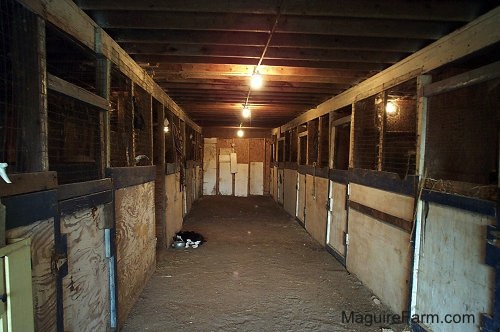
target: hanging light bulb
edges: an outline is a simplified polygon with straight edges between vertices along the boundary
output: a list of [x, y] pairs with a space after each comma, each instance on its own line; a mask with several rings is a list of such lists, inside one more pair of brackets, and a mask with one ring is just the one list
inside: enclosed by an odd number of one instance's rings
[[263, 83], [263, 79], [261, 75], [257, 73], [254, 73], [251, 78], [250, 85], [252, 89], [259, 89], [262, 87]]
[[237, 136], [241, 138], [242, 137], [244, 136], [244, 131], [241, 129], [240, 128], [237, 132]]
[[248, 106], [244, 106], [243, 110], [242, 111], [242, 116], [245, 118], [249, 118], [251, 115], [251, 111], [249, 107]]
[[167, 133], [169, 132], [169, 123], [168, 119], [165, 118], [164, 123], [164, 132]]
[[396, 113], [398, 108], [396, 104], [394, 102], [390, 101], [386, 103], [386, 113], [392, 115]]

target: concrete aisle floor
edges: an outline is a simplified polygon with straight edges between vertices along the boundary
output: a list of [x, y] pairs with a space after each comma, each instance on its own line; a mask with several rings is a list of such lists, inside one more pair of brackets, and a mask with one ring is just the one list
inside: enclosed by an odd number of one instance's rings
[[385, 323], [364, 324], [342, 322], [342, 311], [349, 315], [351, 311], [372, 315], [377, 319], [388, 312], [387, 308], [374, 302], [370, 291], [365, 287], [305, 232], [303, 228], [268, 197], [239, 198], [237, 197], [203, 197], [195, 203], [184, 224], [184, 230], [200, 232], [208, 241], [197, 249], [163, 249], [158, 251], [156, 271], [146, 286], [140, 298], [132, 311], [122, 331], [350, 331], [381, 331], [382, 327], [391, 328], [395, 331], [402, 331], [404, 326]]

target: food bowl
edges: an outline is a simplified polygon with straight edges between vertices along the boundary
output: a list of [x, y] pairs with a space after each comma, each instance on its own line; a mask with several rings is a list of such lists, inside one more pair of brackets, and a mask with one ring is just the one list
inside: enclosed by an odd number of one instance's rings
[[185, 242], [180, 240], [177, 240], [172, 243], [172, 247], [176, 249], [180, 249], [185, 248]]

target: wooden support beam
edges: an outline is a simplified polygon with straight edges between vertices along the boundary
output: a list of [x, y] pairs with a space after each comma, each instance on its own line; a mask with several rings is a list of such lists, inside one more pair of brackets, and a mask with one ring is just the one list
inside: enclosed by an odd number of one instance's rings
[[[178, 30], [123, 29], [108, 29], [109, 32], [120, 45], [139, 45], [143, 43], [168, 45], [169, 49], [176, 45], [198, 45], [211, 46], [215, 45], [236, 46], [250, 46], [264, 48], [269, 34], [262, 32], [207, 31], [199, 30], [192, 31]], [[413, 53], [426, 45], [430, 41], [415, 39], [368, 37], [329, 35], [307, 35], [287, 33], [274, 33], [271, 46], [275, 48], [297, 48], [343, 50], [356, 50]]]
[[[341, 16], [349, 17], [389, 19], [430, 20], [465, 21], [470, 20], [477, 11], [481, 8], [480, 3], [462, 0], [456, 1], [450, 0], [435, 2], [403, 2], [395, 0], [385, 1], [371, 1], [367, 0], [354, 2], [347, 0], [341, 0], [310, 3], [298, 0], [287, 0], [281, 11], [283, 15]], [[192, 3], [181, 0], [168, 1], [152, 0], [139, 1], [133, 0], [121, 0], [119, 6], [113, 1], [95, 0], [78, 0], [74, 1], [84, 10], [117, 10], [140, 11], [154, 11], [224, 13], [255, 14], [266, 14], [271, 15], [276, 14], [276, 9], [279, 1], [257, 0], [252, 1], [238, 0], [216, 0], [201, 2], [194, 7]]]
[[83, 102], [96, 107], [102, 110], [109, 110], [109, 102], [105, 99], [82, 88], [66, 81], [53, 75], [48, 74], [48, 78], [47, 83], [48, 89], [55, 91]]
[[[319, 61], [318, 67], [321, 67], [321, 61], [357, 62], [356, 63], [371, 62], [392, 64], [397, 62], [410, 54], [410, 52], [390, 52], [381, 49], [377, 50], [348, 50], [305, 48], [278, 48], [271, 45], [267, 50], [266, 55], [266, 59], [299, 60]], [[233, 57], [242, 58], [259, 59], [262, 53], [262, 46], [211, 45], [171, 44], [167, 45], [155, 43], [125, 43], [121, 45], [127, 53], [131, 55], [171, 55], [183, 57]]]
[[419, 75], [466, 56], [500, 41], [500, 33], [497, 25], [500, 20], [500, 7], [497, 7], [458, 30], [442, 38], [414, 54], [341, 94], [330, 99], [284, 125], [280, 130], [285, 131], [309, 120], [349, 105], [354, 102], [375, 94], [388, 88], [409, 80]]
[[[96, 12], [88, 11], [89, 15], [95, 18], [97, 23], [104, 29], [115, 28], [160, 29], [238, 31], [255, 32], [268, 32], [275, 19], [275, 14], [269, 15], [257, 15], [253, 14], [235, 15], [231, 13], [185, 12], [151, 11], [102, 11]], [[298, 15], [296, 16], [289, 16], [279, 21], [276, 32], [308, 34], [355, 36], [384, 37], [423, 39], [437, 39], [449, 30], [448, 25], [440, 22], [427, 20], [417, 21], [408, 21], [395, 19], [383, 20], [364, 18], [324, 17]]]
[[467, 87], [498, 78], [500, 77], [500, 60], [491, 64], [449, 78], [424, 86], [423, 95], [427, 97], [452, 91], [458, 89]]

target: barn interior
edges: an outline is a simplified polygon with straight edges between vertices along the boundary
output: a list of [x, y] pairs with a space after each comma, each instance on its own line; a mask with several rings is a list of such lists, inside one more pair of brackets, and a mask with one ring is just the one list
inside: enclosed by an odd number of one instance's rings
[[201, 200], [225, 196], [250, 200], [262, 195], [288, 214], [307, 234], [394, 313], [427, 314], [472, 314], [475, 322], [406, 321], [413, 331], [498, 331], [500, 327], [500, 261], [498, 224], [500, 73], [500, 6], [495, 0], [375, 1], [231, 0], [194, 1], [122, 0], [3, 0], [0, 4], [0, 231], [0, 261], [1, 325], [5, 331], [120, 331], [154, 272], [158, 251], [168, 250], [190, 212]]

